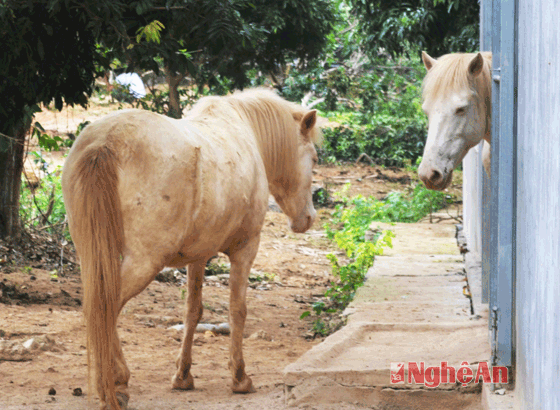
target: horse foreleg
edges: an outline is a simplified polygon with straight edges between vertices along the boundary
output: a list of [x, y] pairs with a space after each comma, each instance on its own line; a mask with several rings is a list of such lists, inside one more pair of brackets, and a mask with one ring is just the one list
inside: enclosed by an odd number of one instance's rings
[[177, 371], [175, 375], [172, 379], [172, 385], [173, 389], [188, 390], [194, 389], [194, 381], [190, 371], [192, 360], [192, 346], [194, 334], [197, 325], [202, 316], [203, 311], [202, 302], [202, 287], [206, 262], [192, 264], [188, 266], [187, 284], [188, 288], [187, 297], [187, 311], [186, 315], [184, 336], [180, 353], [177, 362]]
[[229, 283], [230, 289], [230, 306], [229, 319], [231, 331], [231, 345], [229, 367], [232, 374], [232, 391], [235, 393], [249, 393], [255, 391], [250, 378], [245, 371], [245, 364], [243, 359], [242, 344], [244, 327], [247, 314], [246, 301], [246, 296], [247, 284], [249, 273], [258, 249], [258, 237], [240, 251], [230, 255], [231, 266]]

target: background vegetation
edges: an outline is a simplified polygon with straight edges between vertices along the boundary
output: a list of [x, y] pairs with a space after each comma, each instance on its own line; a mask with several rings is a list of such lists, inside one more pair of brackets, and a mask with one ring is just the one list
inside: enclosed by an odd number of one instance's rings
[[[109, 70], [150, 72], [149, 94], [140, 101], [129, 96], [126, 89], [115, 89], [112, 96], [128, 104], [178, 118], [200, 96], [210, 94], [222, 95], [247, 86], [274, 86], [283, 97], [316, 109], [329, 122], [324, 129], [325, 141], [319, 151], [322, 163], [366, 161], [376, 165], [408, 167], [418, 164], [425, 144], [426, 120], [421, 108], [421, 84], [425, 71], [418, 56], [423, 49], [436, 57], [447, 52], [477, 50], [479, 2], [468, 0], [229, 0], [139, 0], [135, 1], [103, 0], [4, 0], [0, 2], [0, 33], [5, 49], [0, 64], [0, 93], [5, 97], [0, 105], [0, 239], [19, 234], [21, 226], [57, 235], [61, 244], [69, 240], [60, 185], [60, 169], [50, 173], [41, 152], [72, 145], [73, 140], [48, 135], [32, 118], [41, 103], [61, 109], [65, 103], [87, 105], [89, 96], [105, 92], [94, 86], [94, 79], [108, 75]], [[340, 197], [331, 222], [325, 226], [328, 235], [347, 257], [328, 256], [334, 278], [323, 299], [313, 305], [315, 333], [324, 335], [336, 328], [324, 319], [345, 308], [362, 282], [375, 257], [391, 244], [391, 232], [367, 233], [373, 220], [413, 222], [446, 205], [450, 198], [443, 193], [430, 192], [417, 183], [406, 192], [393, 192], [383, 201], [361, 197]], [[30, 135], [37, 139], [39, 150], [29, 153], [45, 174], [39, 185], [21, 178], [25, 147]]]

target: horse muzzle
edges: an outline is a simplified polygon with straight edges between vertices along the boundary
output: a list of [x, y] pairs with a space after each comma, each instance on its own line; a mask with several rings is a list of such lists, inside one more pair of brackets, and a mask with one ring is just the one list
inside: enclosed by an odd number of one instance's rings
[[428, 189], [433, 190], [439, 191], [443, 190], [448, 187], [451, 182], [452, 178], [452, 172], [444, 174], [437, 169], [433, 168], [429, 168], [427, 169], [419, 169], [418, 173], [419, 177]]
[[292, 231], [296, 233], [303, 233], [310, 229], [314, 222], [316, 216], [316, 212], [314, 210], [313, 213], [297, 219], [289, 219], [289, 226]]

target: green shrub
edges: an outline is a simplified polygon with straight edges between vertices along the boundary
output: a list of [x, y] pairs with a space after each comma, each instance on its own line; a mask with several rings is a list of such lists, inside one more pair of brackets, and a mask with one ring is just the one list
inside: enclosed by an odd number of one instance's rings
[[[363, 283], [368, 270], [373, 264], [375, 256], [382, 255], [384, 247], [392, 247], [393, 232], [387, 230], [380, 232], [371, 232], [370, 227], [373, 221], [392, 222], [416, 222], [431, 213], [447, 205], [451, 200], [450, 196], [442, 192], [431, 191], [418, 183], [408, 193], [392, 192], [382, 201], [372, 197], [364, 197], [360, 195], [350, 199], [339, 193], [341, 203], [336, 206], [331, 221], [324, 226], [329, 239], [333, 240], [348, 258], [345, 263], [333, 253], [327, 255], [335, 279], [325, 293], [326, 301], [320, 300], [311, 306], [315, 316], [311, 329], [315, 334], [326, 335], [333, 332], [340, 325], [340, 321], [324, 322], [332, 314], [342, 310], [351, 302], [357, 290]], [[312, 314], [310, 310], [301, 315], [302, 319]], [[368, 230], [372, 236], [367, 238]]]
[[[328, 304], [323, 301], [319, 301], [311, 305], [316, 317], [313, 322], [312, 329], [315, 334], [326, 335], [336, 330], [340, 325], [340, 320], [333, 325], [325, 322], [324, 317], [342, 310], [348, 305], [353, 298], [357, 289], [362, 286], [368, 269], [373, 265], [374, 257], [382, 254], [384, 248], [392, 246], [391, 240], [395, 235], [390, 231], [384, 231], [371, 238], [365, 237], [377, 209], [380, 205], [359, 196], [351, 200], [346, 200], [344, 205], [338, 205], [331, 222], [325, 225], [328, 238], [335, 241], [340, 249], [346, 254], [348, 260], [345, 264], [333, 252], [327, 255], [333, 275], [337, 279], [331, 283], [325, 294]], [[302, 319], [310, 315], [309, 310], [301, 315]]]
[[422, 183], [417, 183], [411, 193], [393, 192], [387, 195], [383, 209], [378, 216], [379, 220], [389, 222], [417, 222], [429, 214], [445, 207], [453, 201], [451, 196], [444, 192], [429, 190]]
[[328, 238], [334, 238], [334, 232], [332, 227], [336, 227], [339, 220], [348, 213], [353, 214], [360, 210], [353, 218], [359, 218], [363, 223], [375, 221], [386, 222], [417, 222], [431, 213], [439, 210], [447, 206], [453, 202], [453, 197], [445, 192], [429, 190], [422, 183], [415, 183], [412, 187], [408, 188], [406, 192], [390, 192], [384, 200], [379, 200], [373, 197], [364, 197], [360, 195], [350, 199], [346, 198], [342, 198], [342, 204], [337, 205], [333, 217], [333, 222], [326, 226]]
[[[55, 172], [51, 173], [45, 172], [45, 176], [40, 180], [40, 186], [33, 189], [28, 185], [27, 181], [24, 176], [21, 186], [20, 207], [20, 216], [23, 223], [28, 226], [38, 227], [61, 224], [64, 221], [66, 213], [63, 201], [61, 183], [61, 166]], [[30, 154], [35, 156], [39, 164], [44, 164], [44, 159], [37, 151]], [[47, 169], [43, 165], [42, 169]]]
[[395, 61], [376, 62], [377, 65], [371, 65], [364, 75], [358, 77], [346, 95], [354, 101], [356, 109], [334, 112], [327, 110], [321, 113], [331, 121], [339, 124], [339, 126], [324, 130], [325, 142], [322, 152], [323, 160], [355, 161], [363, 152], [379, 164], [389, 166], [401, 166], [408, 161], [415, 162], [422, 154], [424, 148], [426, 135], [426, 119], [421, 108], [421, 79], [422, 69], [419, 64], [403, 59]]

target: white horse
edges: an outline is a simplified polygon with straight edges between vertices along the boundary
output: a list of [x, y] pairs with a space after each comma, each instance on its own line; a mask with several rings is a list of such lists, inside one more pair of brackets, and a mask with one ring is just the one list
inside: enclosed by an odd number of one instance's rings
[[245, 299], [249, 272], [257, 252], [270, 192], [287, 215], [293, 232], [304, 232], [310, 228], [316, 216], [312, 201], [312, 167], [318, 161], [314, 144], [321, 135], [316, 125], [316, 112], [286, 101], [270, 91], [251, 90], [225, 97], [207, 97], [200, 100], [183, 120], [176, 120], [147, 111], [135, 110], [120, 111], [88, 126], [75, 141], [64, 166], [62, 185], [71, 234], [80, 258], [88, 345], [88, 365], [96, 372], [97, 389], [103, 408], [119, 409], [129, 401], [128, 384], [130, 375], [117, 334], [117, 318], [124, 305], [148, 286], [163, 266], [179, 267], [188, 265], [188, 289], [185, 333], [171, 387], [188, 391], [195, 387], [191, 372], [193, 335], [202, 313], [202, 286], [206, 261], [218, 252], [226, 253], [231, 260], [230, 283], [230, 308], [231, 344], [229, 364], [232, 376], [232, 391], [239, 393], [254, 392], [251, 379], [246, 374], [242, 351], [242, 336], [247, 312]]
[[483, 166], [490, 176], [491, 111], [491, 77], [492, 57], [491, 53], [464, 54], [460, 53], [444, 55], [437, 60], [422, 51], [422, 59], [427, 71], [423, 86], [423, 103], [422, 107], [428, 118], [428, 136], [421, 164], [418, 170], [419, 177], [429, 189], [443, 190], [451, 183], [453, 170], [457, 167], [469, 150], [484, 140], [483, 155]]

